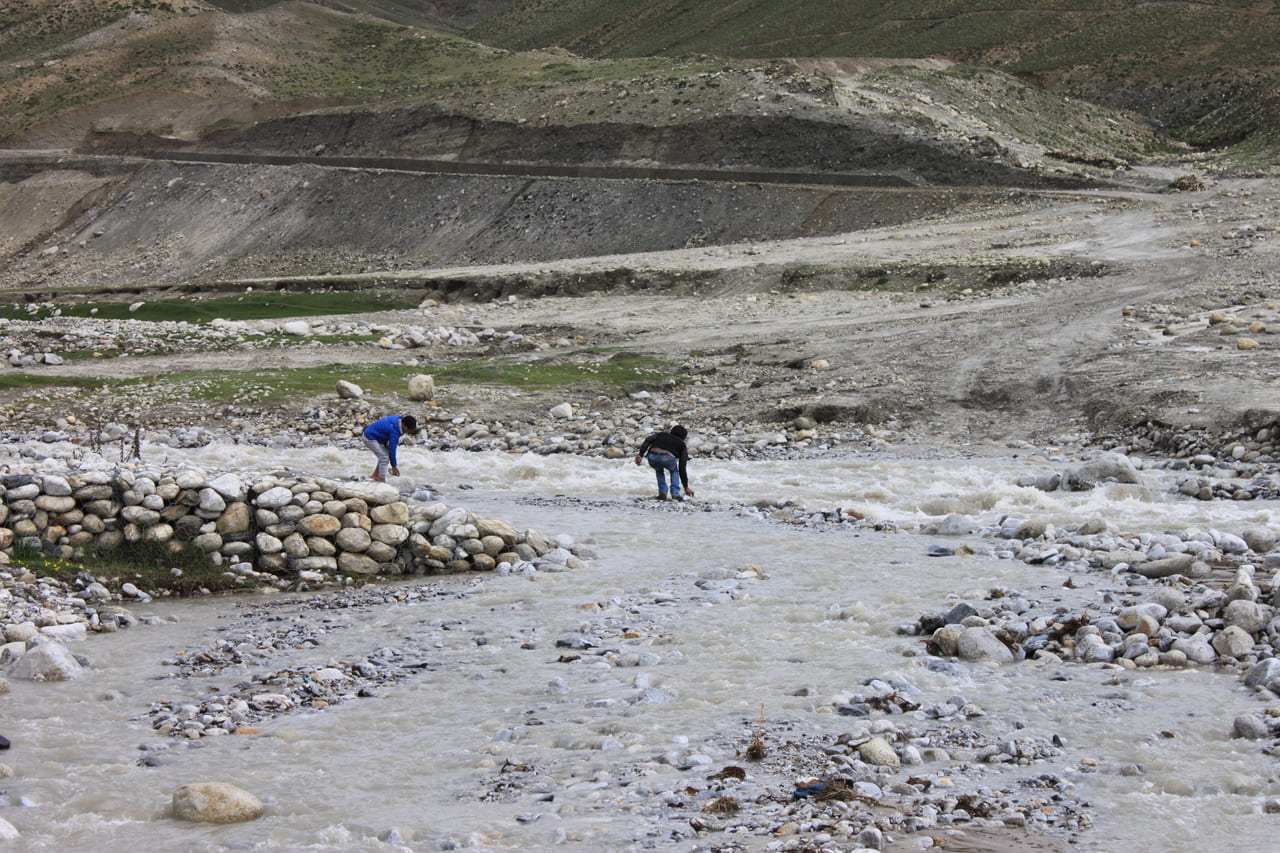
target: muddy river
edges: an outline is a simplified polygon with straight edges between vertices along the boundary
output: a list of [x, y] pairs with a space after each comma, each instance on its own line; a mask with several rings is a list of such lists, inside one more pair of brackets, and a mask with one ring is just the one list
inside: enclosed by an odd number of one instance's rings
[[[433, 850], [694, 851], [709, 842], [667, 831], [652, 799], [739, 759], [733, 743], [764, 724], [831, 737], [851, 727], [831, 699], [875, 676], [910, 682], [927, 702], [960, 694], [986, 711], [982, 726], [1059, 739], [1065, 754], [1051, 769], [1069, 779], [1093, 818], [1073, 849], [1199, 851], [1227, 846], [1241, 853], [1273, 851], [1280, 816], [1263, 813], [1263, 802], [1280, 794], [1280, 765], [1255, 742], [1231, 738], [1232, 718], [1261, 708], [1234, 674], [1023, 662], [929, 668], [921, 638], [899, 634], [899, 626], [1000, 587], [1068, 607], [1124, 590], [1124, 580], [1106, 571], [1077, 572], [1069, 589], [1066, 569], [988, 556], [992, 539], [777, 523], [749, 509], [761, 499], [847, 509], [910, 527], [958, 512], [988, 526], [1006, 515], [1046, 517], [1058, 525], [1100, 516], [1118, 530], [1239, 529], [1280, 523], [1280, 502], [1197, 502], [1172, 492], [1173, 473], [1144, 470], [1142, 486], [1111, 486], [1084, 493], [1040, 492], [1016, 481], [1066, 464], [1011, 456], [870, 455], [819, 461], [694, 461], [694, 508], [653, 502], [650, 472], [623, 461], [485, 453], [430, 454], [407, 447], [398, 486], [430, 483], [446, 502], [551, 534], [567, 533], [595, 555], [575, 571], [417, 579], [404, 586], [431, 590], [395, 604], [328, 607], [313, 594], [258, 595], [134, 606], [157, 621], [75, 644], [93, 667], [71, 683], [12, 682], [0, 705], [14, 778], [0, 780], [0, 813], [22, 833], [12, 850], [354, 851]], [[187, 741], [153, 732], [148, 712], [154, 702], [190, 701], [246, 679], [247, 667], [204, 678], [178, 678], [172, 660], [251, 630], [259, 635], [306, 622], [320, 642], [281, 650], [268, 664], [275, 668], [370, 656], [392, 647], [421, 662], [417, 674], [363, 698], [277, 716], [252, 734]], [[227, 471], [288, 467], [329, 476], [358, 476], [366, 459], [348, 450], [275, 450], [216, 445], [197, 450], [149, 449], [147, 459]], [[231, 782], [258, 795], [267, 807], [262, 819], [238, 825], [188, 825], [166, 816], [175, 787], [207, 779]], [[538, 768], [543, 786], [504, 796], [500, 776], [509, 767]], [[560, 641], [586, 637], [617, 646], [632, 659], [579, 653]], [[930, 546], [967, 544], [978, 553], [930, 557]], [[729, 589], [699, 580], [746, 574]], [[743, 849], [769, 850], [769, 838], [742, 839]], [[991, 780], [1028, 769], [992, 767]]]

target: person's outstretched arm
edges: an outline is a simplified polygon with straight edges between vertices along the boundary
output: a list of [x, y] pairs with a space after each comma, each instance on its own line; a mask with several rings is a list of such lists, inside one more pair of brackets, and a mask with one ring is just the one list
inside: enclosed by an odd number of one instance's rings
[[654, 436], [650, 435], [644, 441], [637, 452], [634, 460], [636, 465], [640, 465], [644, 456], [652, 443]]
[[684, 487], [685, 492], [690, 496], [694, 496], [694, 492], [692, 488], [689, 484], [687, 472], [688, 452], [686, 447], [681, 454], [679, 458], [679, 470], [681, 481]]
[[397, 424], [387, 444], [390, 466], [390, 470], [393, 475], [399, 476], [397, 453], [398, 443], [401, 435]]

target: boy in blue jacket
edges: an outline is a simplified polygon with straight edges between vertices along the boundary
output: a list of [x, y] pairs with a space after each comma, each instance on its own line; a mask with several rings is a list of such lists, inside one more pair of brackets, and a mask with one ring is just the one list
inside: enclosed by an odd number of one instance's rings
[[397, 457], [397, 446], [403, 434], [416, 435], [419, 430], [414, 416], [391, 415], [377, 420], [368, 426], [363, 433], [364, 442], [377, 458], [377, 463], [371, 477], [376, 481], [384, 482], [389, 467], [391, 475], [399, 476]]

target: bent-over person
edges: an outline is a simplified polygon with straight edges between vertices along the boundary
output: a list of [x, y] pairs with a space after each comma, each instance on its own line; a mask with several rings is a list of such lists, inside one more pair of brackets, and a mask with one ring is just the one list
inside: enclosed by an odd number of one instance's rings
[[[682, 490], [691, 497], [695, 494], [689, 484], [687, 471], [688, 453], [686, 440], [688, 433], [686, 428], [677, 424], [668, 430], [652, 434], [644, 440], [635, 457], [635, 464], [640, 465], [645, 459], [656, 473], [659, 500], [683, 500]], [[668, 489], [668, 477], [671, 483]]]

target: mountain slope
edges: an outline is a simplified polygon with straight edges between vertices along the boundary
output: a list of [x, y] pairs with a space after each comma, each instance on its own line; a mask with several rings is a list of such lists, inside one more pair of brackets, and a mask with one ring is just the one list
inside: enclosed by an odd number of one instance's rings
[[890, 4], [868, 0], [703, 0], [697, 2], [637, 0], [525, 0], [474, 29], [472, 34], [503, 46], [525, 49], [558, 45], [592, 56], [648, 55], [708, 52], [741, 57], [818, 56], [938, 56], [1037, 74], [1080, 65], [1104, 64], [1115, 70], [1158, 78], [1230, 67], [1253, 67], [1274, 64], [1280, 16], [1273, 3], [1235, 2], [1145, 2], [1138, 0], [1011, 2], [994, 3], [959, 0], [903, 0]]
[[[465, 27], [476, 24], [510, 7], [515, 0], [323, 0], [320, 4], [338, 11], [353, 13], [364, 13], [403, 25], [443, 29], [456, 32]], [[280, 0], [208, 0], [209, 5], [231, 13], [258, 11], [276, 4]]]
[[675, 165], [692, 168], [870, 173], [935, 184], [1076, 185], [1111, 179], [1114, 167], [1154, 152], [1158, 139], [1129, 119], [1048, 95], [1008, 76], [936, 63], [906, 64], [735, 61], [706, 56], [587, 60], [562, 51], [510, 52], [443, 33], [306, 3], [281, 3], [235, 14], [197, 0], [138, 0], [128, 7], [109, 0], [20, 0], [9, 13], [0, 48], [11, 60], [0, 69], [0, 140], [10, 148], [78, 148], [125, 153], [178, 146], [267, 154], [429, 158], [574, 165]]
[[1200, 145], [1232, 144], [1256, 135], [1260, 144], [1274, 143], [1280, 123], [1280, 9], [1271, 2], [1143, 2], [1139, 0], [1016, 3], [904, 0], [890, 4], [865, 0], [703, 0], [699, 2], [631, 0], [597, 3], [590, 0], [527, 0], [472, 29], [474, 38], [512, 49], [558, 46], [589, 56], [673, 55], [703, 52], [738, 57], [935, 57], [1008, 71], [1060, 92], [1142, 112], [1166, 124], [1174, 134]]
[[578, 72], [572, 63], [528, 56], [491, 48], [435, 30], [402, 26], [383, 20], [304, 3], [280, 3], [235, 15], [196, 0], [72, 0], [16, 0], [0, 18], [0, 100], [0, 136], [9, 146], [74, 144], [89, 127], [124, 127], [183, 136], [215, 124], [255, 121], [317, 107], [430, 98], [483, 86], [492, 90], [513, 84], [532, 85]]

